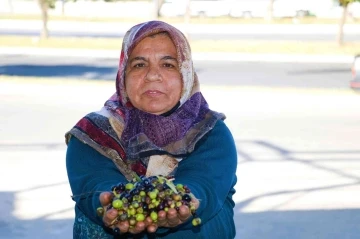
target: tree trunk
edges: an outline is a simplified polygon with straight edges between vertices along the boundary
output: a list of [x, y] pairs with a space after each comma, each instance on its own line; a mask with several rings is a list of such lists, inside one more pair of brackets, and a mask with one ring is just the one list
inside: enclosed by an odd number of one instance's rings
[[191, 15], [191, 11], [190, 0], [185, 0], [186, 3], [186, 7], [184, 17], [185, 29], [185, 33], [184, 33], [188, 40], [189, 40], [189, 36], [188, 31], [190, 23]]
[[267, 10], [266, 20], [270, 22], [274, 21], [273, 20], [274, 4], [274, 0], [270, 0]]
[[42, 21], [42, 25], [41, 36], [39, 36], [43, 39], [44, 38], [48, 38], [49, 34], [48, 33], [48, 29], [47, 25], [48, 21], [48, 6], [46, 0], [38, 0], [39, 2], [40, 7], [41, 11]]
[[164, 2], [164, 0], [158, 0], [157, 11], [157, 16], [159, 19], [160, 15], [160, 11], [162, 6]]
[[184, 22], [185, 24], [189, 24], [190, 22], [191, 17], [191, 13], [190, 0], [185, 0], [186, 4], [186, 7], [184, 17]]
[[62, 0], [62, 6], [61, 13], [62, 11], [62, 16], [65, 16], [65, 6], [66, 0]]
[[156, 19], [154, 20], [158, 19], [159, 5], [159, 0], [153, 0], [153, 19]]
[[10, 13], [13, 13], [13, 5], [12, 0], [8, 0], [9, 7], [10, 11]]
[[346, 20], [348, 9], [348, 4], [344, 4], [343, 7], [343, 11], [342, 16], [339, 22], [339, 27], [337, 37], [337, 43], [339, 46], [343, 45], [344, 41], [344, 26], [346, 22]]

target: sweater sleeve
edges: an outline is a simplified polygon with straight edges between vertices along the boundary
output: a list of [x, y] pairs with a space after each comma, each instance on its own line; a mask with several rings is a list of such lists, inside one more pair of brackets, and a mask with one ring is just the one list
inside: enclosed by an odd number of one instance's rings
[[[232, 217], [234, 204], [231, 196], [235, 193], [234, 186], [236, 182], [237, 155], [234, 140], [229, 130], [223, 121], [219, 121], [206, 137], [199, 142], [191, 155], [180, 162], [175, 177], [175, 183], [180, 183], [188, 186], [196, 198], [200, 199], [200, 205], [197, 212], [201, 219], [203, 225], [210, 221], [211, 223], [218, 222], [223, 223], [234, 219], [224, 218], [212, 220], [216, 216]], [[187, 229], [191, 227], [191, 223], [182, 225], [183, 229]], [[219, 212], [226, 207], [227, 213]], [[213, 225], [213, 227], [222, 228], [218, 225]]]
[[83, 143], [73, 136], [68, 145], [66, 157], [66, 164], [69, 182], [73, 195], [73, 199], [76, 203], [76, 206], [92, 221], [97, 224], [103, 226], [102, 218], [96, 215], [96, 209], [100, 206], [99, 196], [101, 192], [110, 191], [111, 187], [121, 182], [127, 182], [126, 178], [120, 173], [112, 161], [99, 153], [88, 145]]

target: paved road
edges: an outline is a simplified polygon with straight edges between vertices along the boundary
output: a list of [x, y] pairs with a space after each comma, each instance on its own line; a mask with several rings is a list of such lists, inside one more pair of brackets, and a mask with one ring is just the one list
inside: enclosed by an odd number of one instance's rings
[[[194, 63], [202, 83], [212, 85], [225, 84], [231, 86], [253, 86], [311, 88], [335, 88], [348, 89], [351, 78], [351, 63], [308, 63], [264, 62], [247, 62], [209, 61], [199, 60]], [[98, 80], [98, 79], [109, 80], [113, 80], [116, 75], [117, 65], [117, 59], [111, 58], [81, 57], [64, 57], [17, 55], [4, 56], [0, 58], [0, 74], [9, 75], [43, 77], [63, 77]]]
[[[212, 108], [224, 112], [227, 116], [227, 123], [234, 135], [237, 145], [239, 161], [237, 174], [238, 178], [235, 213], [237, 232], [237, 239], [256, 239], [260, 238], [273, 239], [285, 238], [306, 239], [353, 239], [358, 238], [360, 231], [359, 223], [360, 217], [360, 152], [359, 148], [360, 128], [359, 96], [347, 90], [324, 89], [320, 90], [249, 87], [203, 84], [202, 90]], [[4, 183], [0, 183], [0, 238], [24, 239], [71, 238], [71, 228], [73, 215], [71, 195], [67, 180], [64, 162], [65, 155], [64, 134], [79, 118], [90, 111], [97, 110], [114, 90], [113, 82], [85, 81], [21, 81], [5, 80], [0, 77], [0, 126], [0, 180]]]
[[[275, 41], [336, 41], [336, 34], [317, 34], [313, 35], [291, 34], [271, 34], [273, 35], [265, 34], [236, 34], [238, 33], [218, 34], [214, 33], [214, 34], [207, 33], [203, 34], [192, 33], [188, 36], [193, 40], [204, 40], [208, 39], [215, 40], [248, 40]], [[125, 33], [121, 32], [83, 32], [63, 31], [49, 30], [49, 36], [56, 37], [84, 37], [107, 38], [122, 38]], [[21, 30], [14, 30], [2, 29], [0, 31], [0, 35], [27, 36], [40, 36], [40, 30], [29, 30], [25, 29]], [[360, 41], [360, 35], [353, 34], [349, 34], [344, 37], [344, 41]]]
[[[212, 39], [217, 40], [221, 39], [256, 40], [264, 40], [268, 41], [277, 40], [312, 41], [335, 41], [338, 28], [337, 25], [280, 25], [276, 25], [254, 24], [250, 25], [222, 24], [193, 24], [189, 25], [181, 24], [173, 24], [180, 29], [188, 34], [193, 39]], [[93, 22], [72, 22], [50, 21], [49, 24], [50, 35], [56, 36], [75, 37], [103, 37], [118, 38], [123, 37], [126, 32], [134, 23], [108, 22], [109, 23]], [[42, 25], [40, 21], [32, 20], [23, 21], [19, 20], [14, 20], [0, 19], [0, 35], [17, 35], [38, 36], [40, 32]], [[345, 40], [350, 41], [360, 41], [360, 29], [359, 25], [353, 24], [349, 24], [344, 27], [345, 36]]]

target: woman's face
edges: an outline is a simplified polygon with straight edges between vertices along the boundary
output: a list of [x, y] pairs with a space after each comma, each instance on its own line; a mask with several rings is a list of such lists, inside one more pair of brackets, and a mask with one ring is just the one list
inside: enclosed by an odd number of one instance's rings
[[164, 34], [158, 34], [153, 36], [147, 37], [140, 41], [130, 54], [126, 67], [125, 82], [125, 88], [130, 101], [134, 107], [146, 112], [159, 115], [171, 110], [177, 103], [180, 99], [182, 90], [182, 81], [177, 60], [177, 53], [174, 45], [168, 35]]

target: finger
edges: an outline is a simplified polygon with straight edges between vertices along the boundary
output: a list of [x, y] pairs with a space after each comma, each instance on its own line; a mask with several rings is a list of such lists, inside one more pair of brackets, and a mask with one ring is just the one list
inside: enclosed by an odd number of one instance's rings
[[176, 218], [177, 218], [177, 213], [176, 209], [172, 208], [170, 208], [167, 213], [167, 218], [168, 220], [172, 220]]
[[133, 228], [129, 228], [129, 232], [133, 234], [137, 234], [143, 232], [146, 227], [145, 228], [145, 223], [143, 222], [137, 222], [135, 226]]
[[183, 206], [180, 206], [179, 210], [178, 217], [182, 222], [186, 221], [191, 215], [189, 207], [185, 205], [181, 205]]
[[124, 221], [119, 223], [118, 222], [117, 226], [120, 230], [121, 234], [126, 233], [129, 231], [129, 225], [128, 221]]
[[156, 224], [152, 224], [147, 227], [147, 231], [150, 233], [155, 233], [158, 227]]
[[199, 207], [200, 201], [196, 198], [193, 197], [191, 201], [191, 202], [195, 207], [195, 209], [198, 209]]
[[166, 220], [167, 214], [164, 210], [162, 210], [158, 212], [158, 221], [161, 221]]
[[163, 226], [167, 226], [167, 213], [164, 211], [159, 211], [158, 213], [158, 217], [157, 222], [158, 226], [163, 227]]
[[168, 220], [167, 225], [167, 227], [175, 227], [182, 223], [179, 218], [174, 218], [176, 219]]
[[102, 206], [106, 206], [106, 205], [110, 204], [111, 201], [113, 197], [113, 194], [109, 192], [102, 192], [99, 197], [100, 202]]
[[118, 215], [118, 211], [114, 209], [109, 209], [111, 210], [106, 211], [104, 215], [103, 220], [104, 224], [109, 227], [110, 226], [112, 225], [114, 220], [115, 220]]
[[175, 209], [172, 208], [168, 210], [167, 215], [167, 222], [169, 227], [173, 227], [176, 226], [181, 223], [180, 219], [178, 217], [178, 213], [176, 209]]
[[147, 216], [149, 217], [146, 217], [144, 221], [145, 223], [145, 225], [146, 227], [152, 224], [153, 223], [153, 219], [152, 221], [151, 217]]
[[145, 222], [141, 221], [139, 223], [138, 221], [135, 227], [135, 231], [136, 229], [137, 233], [139, 233], [143, 231], [144, 231], [145, 227], [146, 229], [145, 225]]

